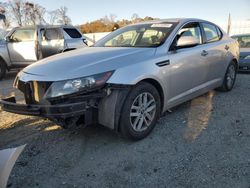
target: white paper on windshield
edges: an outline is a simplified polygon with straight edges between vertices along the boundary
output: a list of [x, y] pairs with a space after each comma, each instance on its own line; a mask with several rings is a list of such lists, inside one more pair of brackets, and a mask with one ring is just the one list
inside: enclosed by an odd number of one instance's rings
[[153, 24], [151, 25], [152, 29], [154, 27], [161, 27], [168, 28], [172, 27], [173, 24], [169, 24], [163, 23], [165, 24], [161, 23], [159, 24]]

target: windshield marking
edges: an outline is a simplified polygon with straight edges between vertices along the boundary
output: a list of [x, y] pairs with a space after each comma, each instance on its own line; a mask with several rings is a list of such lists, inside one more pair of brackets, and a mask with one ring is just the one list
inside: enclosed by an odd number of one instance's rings
[[153, 24], [152, 23], [151, 28], [158, 27], [164, 28], [168, 28], [172, 27], [173, 24]]

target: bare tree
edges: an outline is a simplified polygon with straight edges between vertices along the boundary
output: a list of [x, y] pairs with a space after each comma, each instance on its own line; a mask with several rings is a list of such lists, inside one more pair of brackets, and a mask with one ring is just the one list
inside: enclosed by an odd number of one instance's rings
[[45, 8], [39, 5], [40, 4], [31, 3], [27, 1], [19, 0], [9, 0], [7, 8], [8, 10], [8, 17], [10, 17], [13, 23], [15, 23], [19, 26], [32, 25], [41, 24], [45, 23], [44, 16], [46, 12]]
[[23, 10], [24, 4], [22, 0], [12, 0], [14, 1], [9, 1], [8, 5], [9, 11], [10, 11], [13, 18], [13, 20], [15, 20], [16, 21], [18, 26], [22, 26], [24, 25], [23, 22], [25, 13], [24, 15], [24, 8]]
[[45, 23], [44, 16], [45, 12], [46, 12], [44, 7], [41, 6], [37, 4], [29, 3], [31, 2], [26, 2], [24, 7], [25, 17], [25, 24], [28, 25], [32, 25], [41, 24]]
[[107, 15], [104, 16], [101, 20], [104, 24], [109, 25], [110, 24], [114, 24], [115, 23], [115, 19], [118, 17], [114, 14], [110, 14], [109, 16]]
[[71, 24], [71, 20], [67, 15], [68, 10], [67, 7], [63, 6], [64, 7], [60, 7], [57, 11], [56, 9], [57, 13], [57, 23], [64, 25], [66, 25]]
[[115, 19], [117, 18], [117, 15], [113, 14], [110, 14], [109, 17], [111, 23], [115, 23]]
[[53, 10], [55, 11], [49, 11], [47, 12], [48, 16], [47, 21], [48, 19], [48, 23], [52, 25], [56, 24], [58, 15], [58, 10]]
[[[67, 7], [60, 7], [60, 8], [53, 11], [46, 11], [46, 9], [40, 5], [26, 0], [9, 0], [6, 2], [1, 2], [0, 0], [0, 19], [5, 20], [4, 25], [5, 23], [6, 27], [10, 26], [10, 22], [12, 26], [13, 25], [18, 26], [32, 25], [43, 24], [47, 24], [47, 22], [50, 24], [71, 24], [71, 20], [67, 14], [68, 10]], [[4, 9], [4, 15], [1, 11], [1, 6], [3, 7], [2, 12]], [[47, 19], [44, 18], [46, 17]], [[2, 19], [5, 18], [7, 19]]]
[[134, 13], [131, 17], [132, 22], [133, 21], [138, 19], [139, 18], [140, 18], [138, 14]]

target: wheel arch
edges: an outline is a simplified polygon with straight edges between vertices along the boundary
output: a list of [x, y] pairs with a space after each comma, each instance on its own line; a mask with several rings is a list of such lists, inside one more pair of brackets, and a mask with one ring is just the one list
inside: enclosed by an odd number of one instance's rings
[[157, 80], [151, 78], [147, 78], [145, 79], [144, 79], [137, 83], [138, 84], [143, 83], [141, 82], [146, 82], [154, 86], [157, 90], [160, 96], [161, 102], [161, 112], [163, 111], [164, 103], [164, 93], [163, 89], [161, 85]]
[[[234, 57], [232, 60], [236, 65], [237, 71], [239, 68], [239, 61]], [[229, 63], [230, 63], [230, 62], [229, 61]]]

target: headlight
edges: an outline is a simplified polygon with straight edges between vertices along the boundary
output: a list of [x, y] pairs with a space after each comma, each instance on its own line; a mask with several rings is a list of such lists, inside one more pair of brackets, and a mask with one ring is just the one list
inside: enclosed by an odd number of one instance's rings
[[113, 72], [114, 71], [109, 71], [111, 72], [107, 72], [90, 76], [86, 77], [68, 80], [63, 81], [53, 82], [52, 84], [47, 91], [44, 97], [47, 98], [52, 98], [67, 95], [75, 93], [86, 90], [89, 90], [104, 85], [111, 76]]

